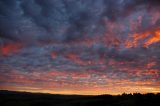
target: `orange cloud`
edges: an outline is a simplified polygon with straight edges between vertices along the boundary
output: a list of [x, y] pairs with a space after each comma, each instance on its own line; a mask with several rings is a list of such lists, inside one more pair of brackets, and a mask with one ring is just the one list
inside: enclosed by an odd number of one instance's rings
[[149, 46], [154, 43], [160, 42], [160, 28], [155, 28], [147, 30], [146, 30], [142, 32], [131, 34], [130, 35], [129, 39], [127, 39], [125, 43], [125, 47], [128, 48], [136, 47], [140, 46], [148, 48], [148, 46]]
[[152, 35], [153, 36], [149, 38], [144, 44], [145, 47], [147, 47], [152, 44], [158, 42], [160, 42], [160, 28], [155, 30], [151, 33]]
[[22, 44], [18, 43], [10, 43], [5, 45], [1, 47], [0, 48], [0, 54], [5, 55], [9, 55], [11, 53], [15, 53], [19, 51], [22, 47]]

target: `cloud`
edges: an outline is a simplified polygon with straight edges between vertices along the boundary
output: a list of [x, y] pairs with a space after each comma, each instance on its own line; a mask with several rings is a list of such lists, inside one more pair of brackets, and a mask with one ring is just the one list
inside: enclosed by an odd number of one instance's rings
[[[159, 62], [160, 57], [159, 42], [160, 42], [159, 35], [160, 16], [159, 9], [159, 1], [157, 0], [149, 1], [151, 0], [121, 0], [117, 1], [109, 0], [82, 0], [78, 1], [72, 0], [1, 0], [0, 3], [0, 72], [2, 73], [0, 76], [2, 80], [0, 84], [4, 87], [6, 81], [6, 84], [10, 84], [13, 82], [19, 85], [18, 83], [30, 86], [34, 85], [29, 82], [38, 83], [40, 80], [45, 85], [53, 83], [60, 88], [63, 86], [68, 86], [68, 88], [73, 88], [82, 84], [89, 88], [93, 86], [102, 87], [113, 86], [113, 83], [121, 87], [128, 83], [130, 85], [137, 85], [150, 86], [158, 86], [160, 72], [159, 74]], [[43, 87], [38, 84], [34, 84], [39, 88]], [[63, 84], [61, 86], [57, 83]], [[23, 81], [19, 80], [23, 79]]]

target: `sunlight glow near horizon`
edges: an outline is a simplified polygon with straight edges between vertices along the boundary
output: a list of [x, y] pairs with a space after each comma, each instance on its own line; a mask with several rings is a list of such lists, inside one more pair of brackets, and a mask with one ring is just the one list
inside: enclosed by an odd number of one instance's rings
[[117, 88], [117, 86], [115, 89], [111, 88], [92, 88], [84, 89], [86, 88], [80, 89], [55, 89], [51, 88], [54, 90], [47, 90], [47, 88], [45, 89], [38, 88], [28, 87], [12, 87], [7, 89], [3, 89], [1, 90], [21, 91], [26, 92], [41, 93], [59, 94], [72, 95], [102, 95], [104, 94], [117, 95], [125, 93], [129, 94], [130, 93], [140, 93], [144, 94], [149, 93], [160, 93], [160, 87], [155, 88], [153, 87], [144, 87], [146, 86], [142, 87], [143, 86], [132, 87], [126, 86], [128, 87], [121, 87]]

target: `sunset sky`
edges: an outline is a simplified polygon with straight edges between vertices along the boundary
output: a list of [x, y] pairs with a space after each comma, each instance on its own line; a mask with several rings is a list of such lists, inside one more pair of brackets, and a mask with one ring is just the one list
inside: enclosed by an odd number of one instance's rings
[[50, 93], [57, 94], [76, 94], [87, 95], [108, 94], [135, 93], [133, 92], [148, 93], [160, 93], [160, 0], [0, 0], [0, 90], [7, 90]]

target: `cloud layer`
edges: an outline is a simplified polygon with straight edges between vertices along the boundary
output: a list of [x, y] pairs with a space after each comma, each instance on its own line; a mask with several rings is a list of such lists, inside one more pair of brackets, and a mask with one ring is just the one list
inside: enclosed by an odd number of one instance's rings
[[[159, 0], [120, 0], [116, 1], [110, 0], [36, 0], [1, 0], [0, 3], [0, 80], [0, 89], [9, 89], [47, 92], [58, 93], [77, 93], [82, 94], [88, 91], [88, 94], [103, 93], [108, 93], [137, 92], [159, 92], [160, 84], [160, 25]], [[120, 89], [124, 87], [124, 91]], [[92, 93], [88, 90], [91, 89]]]

